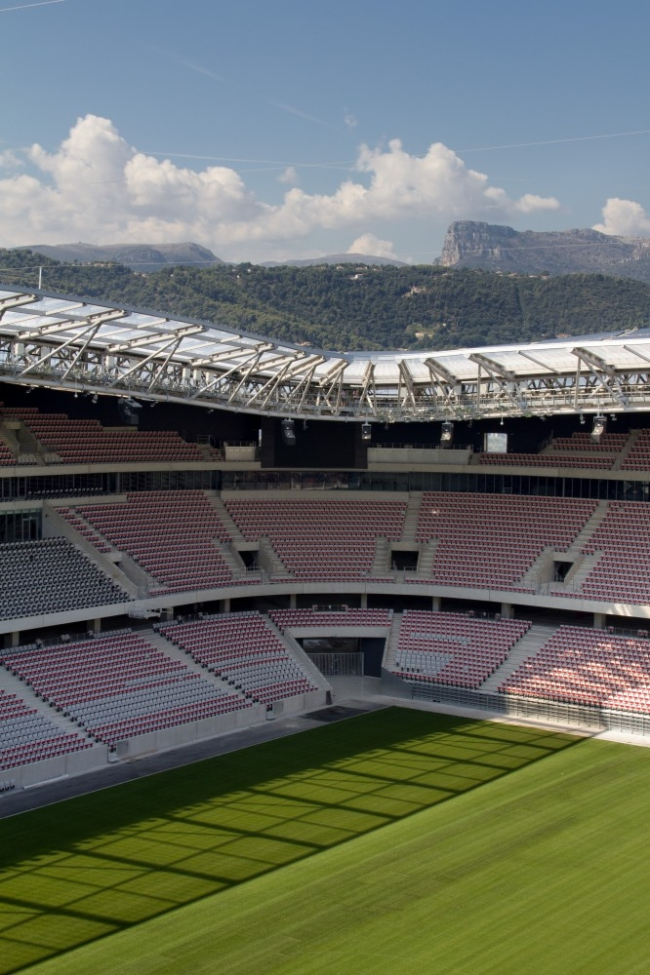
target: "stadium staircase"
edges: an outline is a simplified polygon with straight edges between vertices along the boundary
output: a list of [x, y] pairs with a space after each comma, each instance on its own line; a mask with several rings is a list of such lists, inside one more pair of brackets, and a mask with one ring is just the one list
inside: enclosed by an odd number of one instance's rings
[[[67, 514], [62, 514], [58, 509], [63, 506], [46, 502], [43, 508], [44, 518], [56, 535], [61, 535], [67, 538], [75, 547], [79, 549], [105, 574], [128, 593], [128, 597], [133, 599], [146, 596], [151, 589], [160, 585], [158, 581], [151, 576], [136, 562], [120, 551], [74, 507], [64, 509]], [[79, 503], [85, 503], [82, 499]]]
[[173, 643], [160, 633], [152, 630], [137, 631], [141, 637], [167, 657], [180, 662], [192, 673], [199, 675], [206, 681], [217, 686], [221, 690], [231, 694], [235, 694], [245, 700], [244, 694], [237, 690], [217, 675], [195, 661], [192, 656]]
[[[234, 580], [239, 580], [247, 577], [247, 568], [233, 544], [227, 544], [213, 537], [212, 542], [213, 546], [220, 552], [221, 556], [231, 573]], [[259, 580], [259, 573], [253, 570], [250, 574], [251, 579], [255, 580]]]
[[549, 581], [552, 577], [554, 557], [554, 549], [550, 546], [545, 546], [543, 550], [520, 579], [520, 586], [530, 586], [535, 587], [541, 583]]
[[549, 639], [555, 631], [556, 627], [537, 624], [533, 624], [522, 637], [512, 648], [507, 658], [490, 676], [479, 688], [480, 692], [496, 693], [501, 685], [520, 667], [523, 662], [538, 652]]
[[244, 545], [246, 541], [239, 528], [230, 515], [222, 500], [214, 494], [205, 491], [207, 499], [215, 510], [219, 519], [226, 530], [234, 546], [240, 545]]
[[420, 543], [420, 551], [416, 573], [416, 577], [431, 580], [433, 575], [433, 567], [436, 551], [439, 544], [439, 539], [434, 538], [427, 541]]
[[394, 613], [388, 635], [386, 640], [385, 649], [382, 665], [384, 669], [392, 672], [396, 670], [396, 655], [399, 642], [402, 617], [402, 613]]
[[561, 592], [566, 589], [575, 592], [580, 592], [582, 585], [587, 578], [598, 564], [604, 553], [600, 551], [596, 553], [588, 555], [582, 555], [567, 575], [563, 586], [557, 582], [551, 590], [553, 592]]
[[289, 655], [298, 661], [303, 670], [311, 677], [318, 688], [324, 691], [331, 691], [331, 686], [327, 680], [298, 642], [290, 633], [281, 631], [272, 620], [270, 617], [265, 617], [266, 625], [275, 633], [278, 638], [285, 646]]
[[265, 536], [261, 536], [258, 541], [259, 547], [259, 557], [260, 567], [268, 576], [271, 581], [277, 581], [295, 578], [295, 573], [287, 568], [273, 547], [269, 538]]
[[596, 509], [576, 537], [566, 554], [574, 558], [581, 554], [583, 547], [589, 543], [593, 534], [606, 516], [608, 511], [608, 505], [606, 501], [602, 500], [598, 502]]
[[[15, 430], [15, 439], [18, 450], [18, 464], [44, 465], [51, 456], [58, 460], [58, 455], [53, 455], [47, 454], [42, 446], [21, 420], [13, 420], [9, 421], [13, 430]], [[6, 430], [8, 425], [6, 422], [5, 428]]]
[[415, 496], [410, 496], [408, 502], [404, 519], [400, 542], [408, 544], [417, 547], [416, 534], [419, 518], [420, 509], [422, 500], [422, 494]]
[[[245, 548], [249, 547], [241, 532], [219, 497], [209, 492], [205, 492], [205, 496], [215, 511], [221, 523], [225, 529], [230, 539], [230, 543], [225, 543], [217, 539], [212, 540], [232, 574], [234, 580], [248, 578], [252, 581], [258, 581], [260, 577], [258, 570], [248, 570], [238, 551], [238, 546]], [[262, 547], [260, 543], [260, 563], [262, 562], [261, 553]]]
[[584, 581], [598, 563], [602, 556], [602, 552], [586, 555], [582, 551], [583, 547], [588, 544], [592, 536], [606, 516], [608, 511], [608, 502], [600, 500], [594, 513], [584, 526], [566, 553], [569, 558], [573, 559], [573, 564], [566, 576], [563, 583], [557, 582], [552, 584], [550, 591], [558, 595], [566, 591], [579, 592]]
[[632, 430], [625, 445], [618, 455], [612, 466], [611, 470], [621, 470], [623, 464], [630, 453], [632, 452], [640, 437], [645, 431], [640, 430]]
[[372, 565], [370, 571], [371, 577], [377, 577], [384, 578], [388, 577], [391, 571], [391, 548], [388, 539], [384, 536], [376, 536], [375, 541], [375, 551]]
[[56, 708], [43, 701], [32, 689], [29, 685], [8, 671], [4, 667], [0, 667], [0, 689], [23, 699], [28, 707], [35, 710], [65, 734], [77, 733], [96, 745], [96, 739], [90, 735], [82, 728], [59, 712]]

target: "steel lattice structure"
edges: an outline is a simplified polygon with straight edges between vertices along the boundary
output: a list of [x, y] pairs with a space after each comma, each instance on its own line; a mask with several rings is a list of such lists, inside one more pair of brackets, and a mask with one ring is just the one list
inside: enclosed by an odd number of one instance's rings
[[0, 377], [6, 382], [80, 392], [116, 395], [294, 418], [325, 418], [352, 421], [448, 421], [485, 418], [630, 411], [643, 412], [650, 410], [650, 336], [643, 331], [535, 343], [440, 352], [341, 353], [316, 350], [201, 322], [35, 291], [0, 290]]

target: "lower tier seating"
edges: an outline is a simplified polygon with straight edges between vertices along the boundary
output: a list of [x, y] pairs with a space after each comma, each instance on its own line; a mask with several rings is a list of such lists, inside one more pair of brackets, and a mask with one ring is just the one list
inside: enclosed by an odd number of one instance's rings
[[269, 612], [269, 616], [277, 627], [283, 632], [288, 629], [302, 627], [390, 627], [392, 621], [393, 611], [384, 609], [360, 609], [354, 608], [338, 611], [323, 611], [306, 608], [298, 609], [276, 610]]
[[63, 731], [38, 711], [29, 707], [25, 700], [0, 688], [0, 771], [62, 755], [92, 747], [94, 743], [78, 732], [72, 730], [67, 733]]
[[409, 680], [432, 682], [477, 689], [506, 659], [510, 650], [529, 628], [531, 622], [518, 620], [482, 620], [455, 613], [417, 611], [405, 611], [402, 618], [393, 673]]
[[568, 703], [650, 714], [650, 642], [646, 639], [617, 636], [598, 630], [577, 627], [561, 626], [538, 652], [523, 663], [499, 688], [501, 692]]
[[257, 612], [226, 614], [194, 621], [158, 625], [156, 629], [197, 661], [241, 691], [249, 700], [269, 705], [274, 702], [318, 689], [311, 677], [289, 653], [286, 647], [269, 623]]
[[182, 662], [168, 657], [137, 634], [126, 631], [109, 636], [52, 647], [0, 651], [0, 659], [10, 671], [30, 685], [34, 691], [81, 726], [98, 740], [114, 747], [120, 740], [245, 708], [248, 704], [241, 695], [192, 671]]

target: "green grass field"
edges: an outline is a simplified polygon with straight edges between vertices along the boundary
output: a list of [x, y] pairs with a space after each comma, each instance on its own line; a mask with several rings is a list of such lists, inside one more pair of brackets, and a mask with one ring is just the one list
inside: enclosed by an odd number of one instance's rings
[[650, 965], [648, 918], [650, 911], [650, 750], [532, 729], [391, 708], [221, 757], [0, 822], [0, 974], [27, 968], [39, 975], [197, 973], [298, 975], [448, 973], [646, 973]]

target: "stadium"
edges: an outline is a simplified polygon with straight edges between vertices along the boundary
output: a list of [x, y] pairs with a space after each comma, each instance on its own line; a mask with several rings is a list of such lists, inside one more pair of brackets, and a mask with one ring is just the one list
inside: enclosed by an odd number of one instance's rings
[[[639, 936], [646, 912], [644, 749], [623, 744], [650, 737], [650, 335], [641, 331], [521, 345], [431, 353], [330, 353], [151, 311], [4, 287], [0, 292], [0, 812], [0, 972], [151, 971], [305, 972], [472, 971], [643, 971], [645, 960]], [[78, 797], [56, 803], [57, 788], [72, 783]]]

